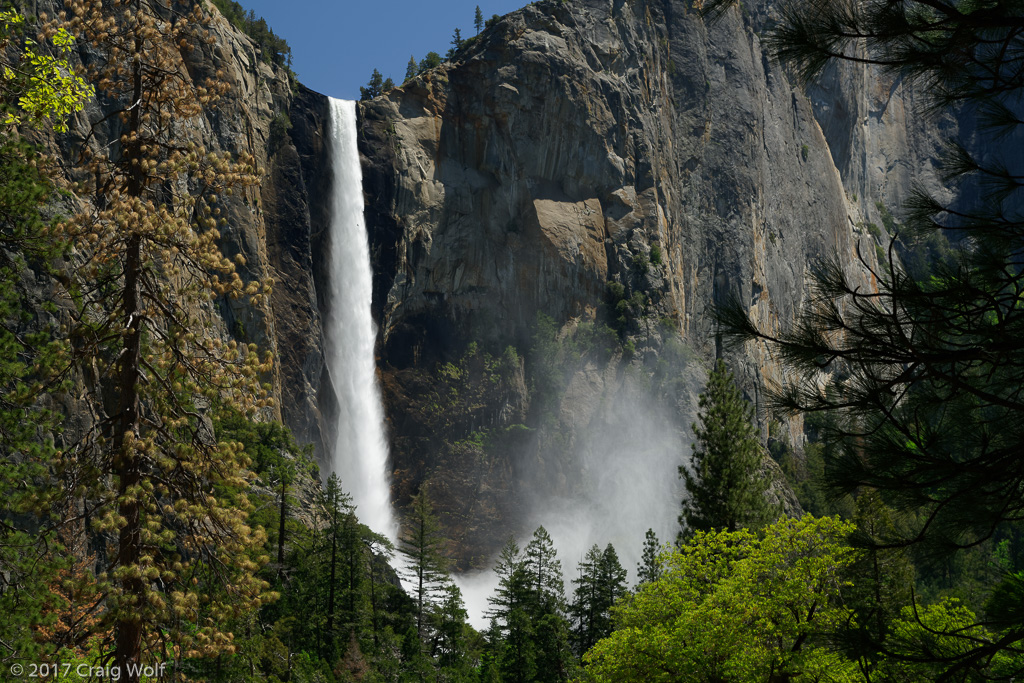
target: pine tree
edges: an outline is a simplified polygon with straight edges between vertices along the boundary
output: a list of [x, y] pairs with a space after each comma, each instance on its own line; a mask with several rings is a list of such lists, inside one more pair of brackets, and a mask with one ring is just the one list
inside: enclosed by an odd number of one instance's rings
[[370, 100], [382, 94], [383, 90], [383, 77], [379, 70], [375, 68], [366, 87], [360, 87], [361, 100]]
[[572, 581], [576, 586], [571, 612], [573, 619], [572, 627], [574, 648], [577, 656], [581, 656], [599, 640], [608, 636], [612, 633], [611, 607], [626, 594], [626, 571], [621, 566], [613, 546], [609, 544], [602, 552], [595, 543], [579, 566], [579, 578]]
[[467, 616], [460, 589], [450, 580], [442, 589], [441, 597], [435, 609], [431, 612], [432, 636], [430, 651], [435, 661], [439, 680], [450, 681], [470, 681], [471, 667], [468, 657]]
[[250, 156], [233, 159], [184, 142], [200, 116], [227, 91], [227, 85], [217, 79], [196, 83], [182, 58], [206, 39], [202, 7], [171, 13], [138, 0], [110, 7], [97, 0], [76, 0], [68, 5], [67, 29], [88, 44], [87, 76], [96, 85], [106, 122], [116, 121], [119, 137], [110, 141], [100, 138], [106, 124], [98, 121], [80, 151], [82, 192], [93, 200], [54, 234], [77, 243], [76, 267], [63, 278], [64, 302], [70, 312], [71, 366], [80, 379], [94, 420], [66, 451], [66, 491], [87, 503], [94, 530], [113, 541], [105, 589], [107, 623], [114, 631], [114, 662], [132, 683], [141, 662], [175, 650], [188, 657], [211, 656], [234, 648], [222, 625], [268, 599], [265, 583], [256, 576], [265, 534], [247, 525], [249, 472], [240, 444], [219, 441], [210, 429], [209, 414], [223, 405], [250, 417], [270, 403], [269, 388], [260, 381], [272, 366], [269, 357], [260, 358], [255, 346], [226, 342], [212, 330], [204, 307], [218, 297], [245, 298], [259, 307], [270, 283], [244, 282], [234, 268], [244, 257], [227, 258], [218, 248], [219, 228], [225, 221], [220, 202], [254, 202], [257, 171]]
[[522, 567], [528, 579], [530, 592], [528, 600], [535, 613], [563, 610], [565, 605], [563, 576], [553, 541], [544, 527], [540, 526], [535, 531], [523, 554]]
[[446, 60], [451, 60], [459, 50], [461, 50], [465, 42], [461, 35], [461, 31], [459, 28], [455, 28], [451, 42], [452, 47], [448, 51], [446, 55]]
[[679, 520], [681, 528], [680, 538], [684, 538], [694, 531], [708, 531], [714, 529], [736, 530], [742, 527], [757, 526], [767, 522], [771, 512], [764, 496], [767, 485], [758, 473], [761, 459], [761, 452], [752, 420], [752, 407], [742, 397], [723, 361], [719, 360], [699, 400], [699, 423], [692, 426], [698, 441], [693, 450], [693, 472], [681, 465], [678, 471], [686, 483], [687, 494]]
[[[535, 532], [523, 552], [522, 568], [526, 581], [526, 594], [522, 603], [523, 611], [530, 621], [537, 671], [535, 680], [541, 682], [561, 683], [570, 679], [573, 673], [574, 661], [569, 642], [568, 624], [565, 617], [566, 607], [563, 576], [553, 541], [542, 525]], [[510, 630], [510, 639], [514, 638]]]
[[578, 578], [573, 580], [575, 587], [574, 596], [570, 611], [574, 650], [577, 656], [581, 656], [596, 642], [595, 631], [596, 612], [600, 609], [598, 568], [601, 560], [601, 551], [595, 543], [578, 566]]
[[641, 561], [637, 566], [637, 590], [645, 584], [655, 582], [661, 575], [661, 567], [658, 557], [660, 550], [659, 541], [653, 529], [648, 529], [645, 535], [645, 539]]
[[477, 36], [483, 30], [484, 24], [484, 20], [483, 15], [481, 9], [478, 4], [475, 9], [474, 20], [474, 25]]
[[411, 55], [406, 70], [404, 80], [403, 82], [407, 81], [415, 77], [417, 73], [417, 64], [413, 55]]
[[[325, 656], [332, 660], [337, 653], [335, 649], [342, 624], [351, 626], [355, 619], [354, 598], [361, 566], [356, 558], [362, 549], [358, 537], [353, 528], [356, 523], [351, 497], [341, 489], [340, 480], [333, 472], [327, 481], [323, 503], [328, 515], [327, 540], [326, 546], [329, 551], [327, 588], [328, 594], [326, 606], [325, 641]], [[348, 604], [348, 612], [344, 618], [339, 619], [343, 601]]]
[[399, 550], [408, 560], [406, 572], [413, 587], [413, 596], [416, 603], [416, 633], [421, 642], [426, 640], [427, 617], [432, 605], [441, 594], [449, 580], [447, 568], [449, 563], [442, 553], [446, 542], [429, 498], [428, 486], [424, 483], [417, 495], [413, 496], [404, 530], [399, 540]]
[[499, 582], [494, 594], [487, 599], [491, 607], [485, 615], [492, 621], [491, 632], [501, 638], [507, 631], [508, 618], [512, 609], [516, 607], [523, 590], [521, 585], [525, 580], [521, 569], [522, 561], [518, 544], [513, 537], [509, 537], [503, 547], [494, 568], [494, 572]]

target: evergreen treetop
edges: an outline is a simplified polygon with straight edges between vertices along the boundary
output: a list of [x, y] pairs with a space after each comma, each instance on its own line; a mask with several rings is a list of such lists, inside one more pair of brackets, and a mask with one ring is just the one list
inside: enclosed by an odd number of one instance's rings
[[681, 539], [697, 531], [709, 531], [713, 529], [736, 530], [743, 527], [755, 527], [768, 521], [771, 510], [764, 496], [768, 484], [759, 473], [762, 455], [753, 422], [753, 407], [743, 398], [724, 362], [719, 359], [699, 400], [699, 422], [691, 426], [697, 438], [692, 457], [692, 471], [684, 465], [679, 467], [679, 473], [686, 483], [687, 494], [680, 517]]
[[660, 548], [659, 541], [653, 529], [648, 529], [645, 535], [645, 539], [642, 554], [641, 561], [637, 566], [637, 588], [647, 583], [651, 583], [659, 578], [661, 574], [661, 570], [660, 563], [658, 559]]

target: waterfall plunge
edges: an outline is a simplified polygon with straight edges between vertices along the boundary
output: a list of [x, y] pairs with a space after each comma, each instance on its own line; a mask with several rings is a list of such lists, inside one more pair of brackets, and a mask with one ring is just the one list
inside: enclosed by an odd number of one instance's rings
[[391, 506], [388, 470], [388, 452], [374, 352], [376, 329], [371, 313], [372, 281], [368, 240], [363, 213], [364, 209], [361, 170], [357, 146], [355, 101], [330, 99], [330, 144], [334, 174], [333, 178], [329, 246], [330, 286], [329, 313], [326, 319], [326, 340], [328, 370], [339, 402], [336, 439], [330, 467], [339, 476], [343, 489], [351, 494], [360, 519], [372, 529], [396, 541], [398, 528]]

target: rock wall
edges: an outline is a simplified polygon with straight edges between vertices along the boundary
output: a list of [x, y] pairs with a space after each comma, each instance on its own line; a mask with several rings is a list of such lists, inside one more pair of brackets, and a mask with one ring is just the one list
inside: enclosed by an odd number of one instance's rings
[[[359, 107], [360, 141], [375, 280], [373, 309], [380, 326], [378, 357], [393, 448], [394, 500], [401, 506], [423, 481], [430, 481], [462, 567], [482, 566], [507, 533], [523, 532], [551, 500], [567, 501], [596, 518], [619, 518], [614, 481], [635, 480], [652, 505], [633, 516], [661, 514], [661, 536], [671, 532], [679, 494], [674, 474], [688, 450], [697, 397], [713, 357], [726, 355], [757, 409], [766, 436], [775, 418], [763, 408], [762, 387], [780, 378], [780, 370], [763, 348], [724, 349], [710, 311], [724, 297], [737, 294], [760, 323], [770, 328], [792, 319], [806, 301], [809, 268], [816, 259], [837, 252], [854, 279], [871, 288], [877, 248], [888, 240], [864, 227], [882, 221], [876, 202], [895, 210], [902, 195], [918, 178], [935, 187], [936, 138], [958, 127], [956, 119], [920, 119], [913, 92], [862, 67], [836, 67], [806, 92], [764, 53], [758, 34], [772, 12], [768, 2], [732, 9], [715, 25], [702, 21], [684, 0], [543, 0], [500, 19], [446, 63]], [[336, 408], [322, 354], [328, 200], [327, 100], [262, 61], [251, 41], [218, 16], [212, 26], [216, 41], [184, 56], [193, 78], [220, 70], [233, 86], [227, 101], [204, 115], [194, 139], [212, 150], [253, 153], [266, 171], [261, 189], [230, 200], [222, 249], [246, 255], [246, 276], [275, 279], [274, 295], [260, 310], [220, 302], [221, 334], [258, 343], [277, 355], [274, 383], [281, 419], [326, 459]], [[68, 154], [105, 112], [94, 102], [69, 135], [50, 141]], [[775, 494], [794, 506], [783, 486]]]
[[[793, 318], [806, 299], [809, 267], [815, 260], [837, 252], [854, 278], [872, 287], [872, 275], [857, 259], [857, 249], [875, 266], [874, 238], [857, 228], [859, 206], [848, 198], [837, 162], [871, 136], [855, 135], [842, 154], [832, 151], [808, 97], [761, 48], [756, 19], [736, 8], [715, 24], [704, 23], [684, 2], [578, 0], [536, 3], [503, 18], [441, 68], [425, 73], [361, 107], [368, 219], [377, 259], [375, 305], [381, 314], [380, 358], [396, 445], [398, 501], [422, 479], [466, 478], [468, 484], [442, 503], [453, 519], [473, 517], [472, 502], [501, 488], [520, 498], [528, 491], [544, 497], [581, 495], [595, 462], [589, 435], [600, 425], [630, 426], [615, 407], [641, 405], [627, 398], [641, 387], [660, 406], [653, 409], [682, 454], [692, 437], [688, 430], [709, 362], [723, 352], [710, 309], [724, 297], [737, 293], [760, 323], [770, 328]], [[581, 323], [616, 327], [620, 344], [605, 361], [585, 360], [570, 367], [549, 420], [534, 405], [524, 418], [534, 437], [514, 453], [512, 462], [481, 471], [430, 460], [438, 445], [408, 443], [410, 395], [435, 366], [455, 359], [472, 340], [496, 352], [509, 343], [525, 356], [528, 376], [538, 314], [551, 316], [567, 341]], [[729, 355], [766, 426], [772, 419], [759, 404], [761, 388], [781, 372], [762, 348], [746, 348]], [[464, 439], [479, 427], [464, 425], [443, 439]], [[829, 129], [839, 141], [845, 122], [829, 122]], [[878, 194], [871, 188], [859, 201], [867, 207]], [[682, 341], [683, 352], [669, 353], [669, 343]], [[887, 135], [901, 135], [886, 122]], [[850, 176], [857, 187], [872, 185]]]

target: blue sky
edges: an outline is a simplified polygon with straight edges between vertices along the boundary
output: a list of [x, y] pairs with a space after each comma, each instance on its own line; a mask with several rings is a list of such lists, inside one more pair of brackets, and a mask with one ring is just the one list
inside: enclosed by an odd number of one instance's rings
[[366, 2], [342, 0], [238, 0], [243, 7], [265, 18], [273, 31], [287, 41], [292, 50], [294, 70], [303, 84], [326, 95], [348, 99], [359, 99], [359, 86], [366, 84], [374, 67], [400, 84], [411, 54], [419, 61], [431, 50], [443, 56], [449, 47], [454, 28], [461, 28], [463, 38], [474, 35], [473, 21], [475, 7], [479, 4], [485, 19], [494, 14], [504, 14], [526, 5], [528, 0], [373, 0]]

